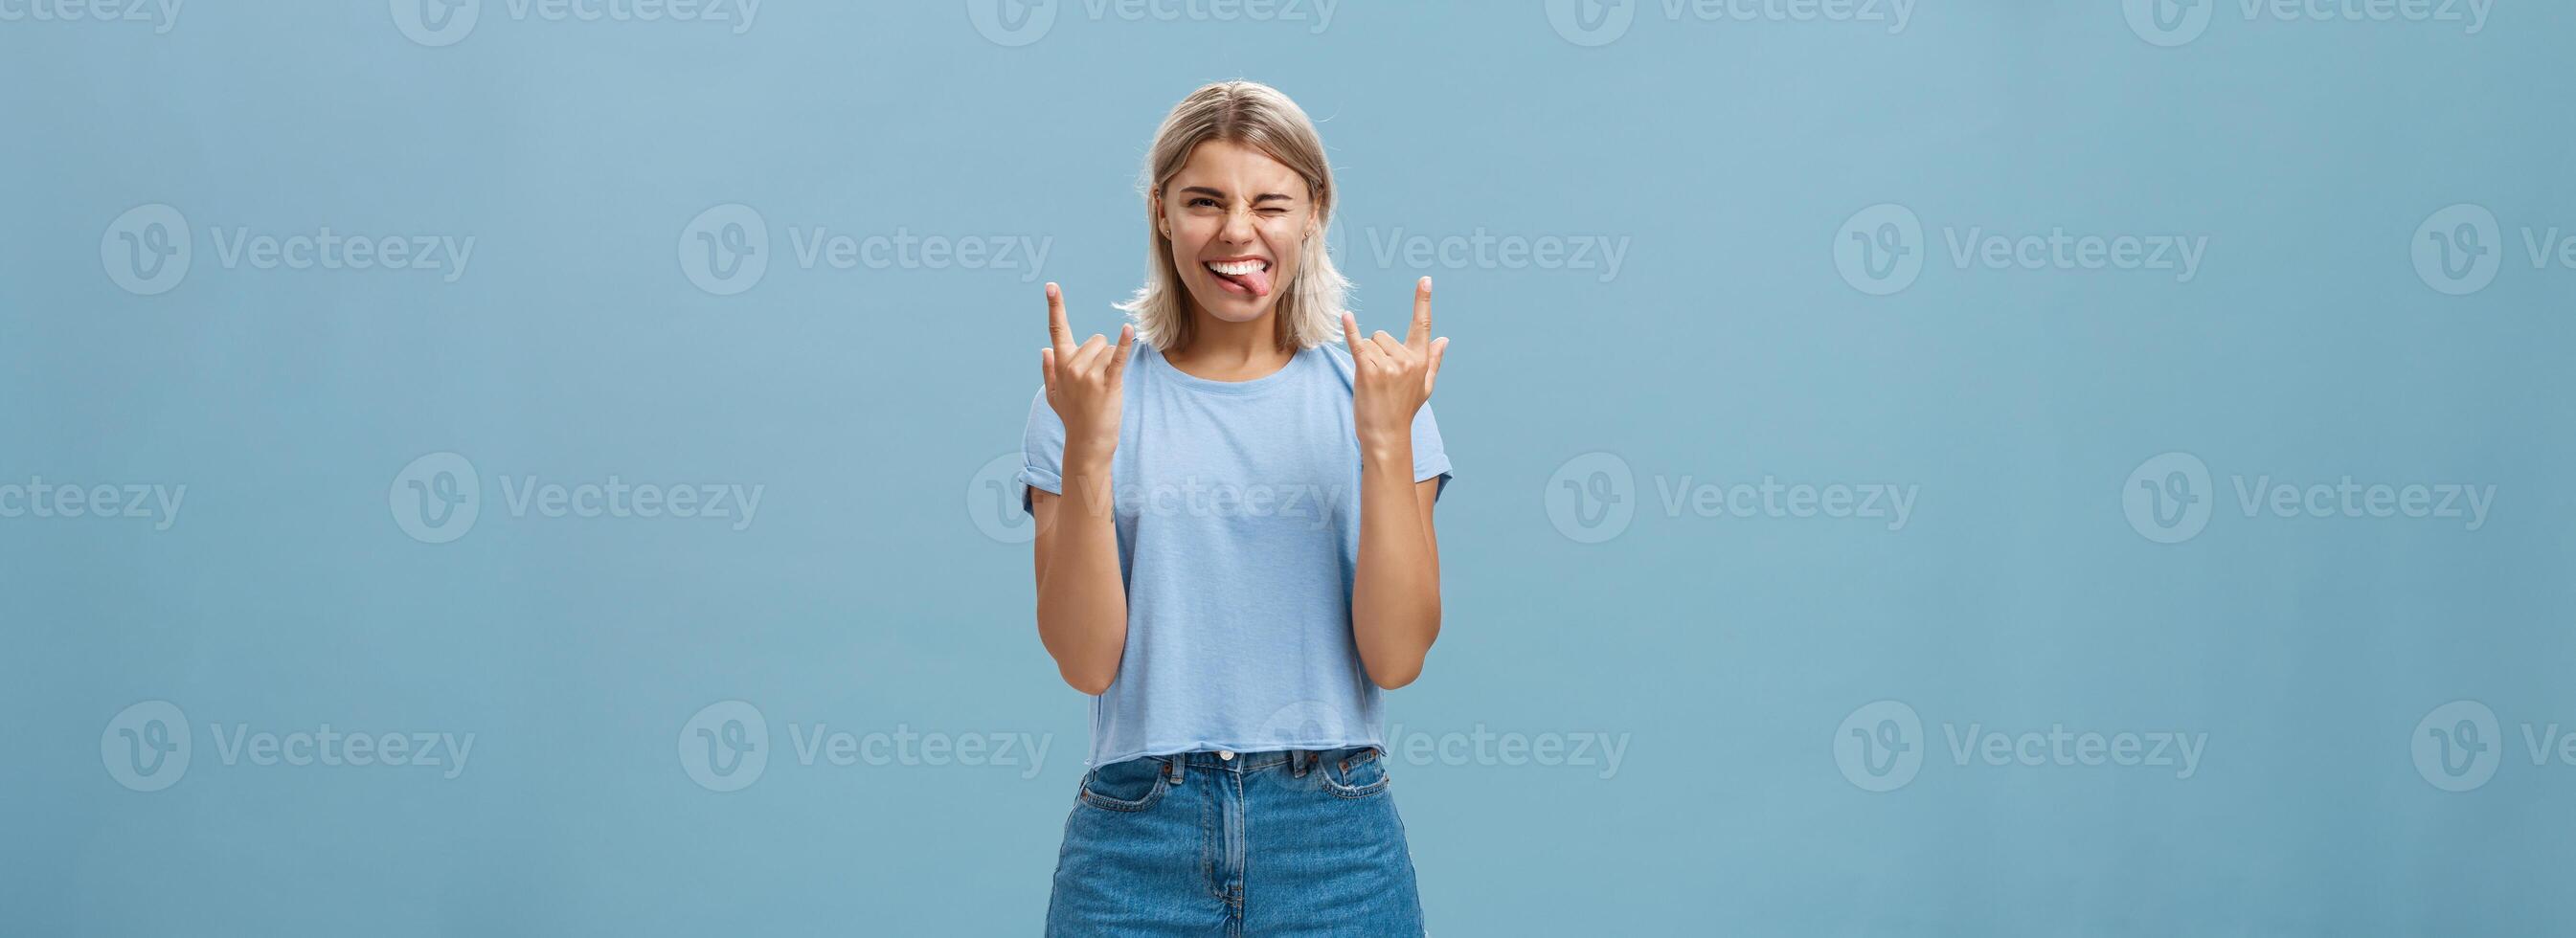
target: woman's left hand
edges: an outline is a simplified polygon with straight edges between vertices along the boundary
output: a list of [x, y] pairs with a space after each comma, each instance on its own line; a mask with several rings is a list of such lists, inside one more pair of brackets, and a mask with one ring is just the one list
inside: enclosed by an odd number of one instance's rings
[[1431, 337], [1431, 278], [1426, 276], [1417, 281], [1411, 326], [1402, 342], [1381, 330], [1363, 339], [1353, 316], [1346, 312], [1343, 316], [1346, 338], [1355, 368], [1354, 407], [1357, 436], [1364, 445], [1392, 445], [1399, 441], [1410, 443], [1412, 419], [1431, 394], [1449, 339]]

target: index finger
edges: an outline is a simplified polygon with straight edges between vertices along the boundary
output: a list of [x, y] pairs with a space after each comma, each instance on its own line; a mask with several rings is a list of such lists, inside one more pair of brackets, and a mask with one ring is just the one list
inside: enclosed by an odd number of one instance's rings
[[1430, 302], [1432, 290], [1431, 277], [1425, 276], [1417, 281], [1412, 322], [1405, 338], [1405, 345], [1420, 349], [1430, 338], [1432, 320]]
[[1066, 360], [1073, 350], [1061, 290], [1056, 282], [1048, 282], [1045, 287], [1049, 310], [1049, 331], [1052, 346], [1056, 349], [1059, 361]]

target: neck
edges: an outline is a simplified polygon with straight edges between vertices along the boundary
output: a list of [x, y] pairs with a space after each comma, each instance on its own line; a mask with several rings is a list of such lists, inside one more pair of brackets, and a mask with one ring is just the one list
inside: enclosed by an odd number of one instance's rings
[[1190, 340], [1185, 346], [1166, 351], [1165, 357], [1193, 374], [1225, 380], [1229, 376], [1268, 374], [1284, 366], [1293, 354], [1278, 347], [1276, 310], [1265, 311], [1259, 318], [1245, 322], [1229, 322], [1206, 314], [1193, 304], [1190, 313], [1193, 328]]

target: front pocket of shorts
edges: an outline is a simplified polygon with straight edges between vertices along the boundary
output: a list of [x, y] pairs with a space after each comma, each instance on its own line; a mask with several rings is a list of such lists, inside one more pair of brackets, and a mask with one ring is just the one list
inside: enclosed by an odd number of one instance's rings
[[1141, 757], [1091, 769], [1082, 779], [1078, 797], [1081, 802], [1104, 810], [1133, 812], [1148, 809], [1167, 791], [1164, 762], [1147, 757]]
[[1370, 797], [1386, 790], [1391, 781], [1383, 762], [1383, 752], [1373, 746], [1358, 750], [1336, 762], [1326, 765], [1323, 775], [1323, 788], [1340, 798], [1353, 799]]

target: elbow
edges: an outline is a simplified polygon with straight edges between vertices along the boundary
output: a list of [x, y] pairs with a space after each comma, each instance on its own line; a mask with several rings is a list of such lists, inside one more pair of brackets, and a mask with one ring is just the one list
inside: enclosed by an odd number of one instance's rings
[[1422, 673], [1424, 661], [1421, 656], [1415, 656], [1404, 662], [1366, 668], [1370, 681], [1382, 690], [1396, 690], [1415, 682]]
[[1102, 674], [1098, 675], [1082, 673], [1069, 669], [1060, 669], [1060, 674], [1068, 685], [1088, 696], [1097, 696], [1104, 694], [1114, 679], [1114, 674]]
[[[1440, 626], [1440, 612], [1438, 603], [1435, 598], [1423, 615], [1424, 622], [1419, 649], [1411, 649], [1398, 660], [1375, 664], [1364, 662], [1370, 681], [1382, 690], [1395, 690], [1411, 684], [1420, 677], [1428, 651], [1437, 638]], [[1384, 657], [1398, 657], [1392, 654]]]

